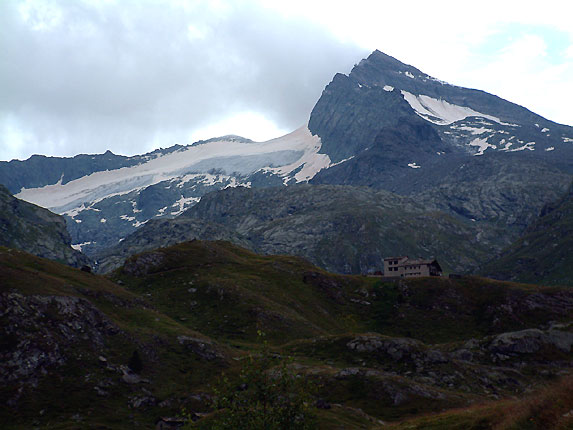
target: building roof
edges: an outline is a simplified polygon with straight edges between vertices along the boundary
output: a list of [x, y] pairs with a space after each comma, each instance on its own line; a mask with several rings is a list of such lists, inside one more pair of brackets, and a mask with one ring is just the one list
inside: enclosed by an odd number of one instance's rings
[[405, 258], [405, 261], [399, 261], [401, 262], [397, 265], [399, 266], [416, 265], [427, 265], [436, 264], [440, 269], [441, 271], [441, 268], [439, 264], [436, 259], [410, 259], [406, 256], [402, 256], [400, 257], [390, 257], [384, 258], [384, 261], [393, 260], [404, 260]]
[[404, 265], [418, 265], [431, 264], [437, 261], [434, 259], [430, 260], [418, 259], [409, 259], [402, 263]]

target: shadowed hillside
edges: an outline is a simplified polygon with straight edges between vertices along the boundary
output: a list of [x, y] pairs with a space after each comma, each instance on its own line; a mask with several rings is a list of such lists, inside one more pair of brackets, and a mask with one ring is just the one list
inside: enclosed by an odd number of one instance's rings
[[[225, 242], [194, 241], [138, 254], [107, 278], [84, 272], [14, 250], [0, 249], [0, 314], [2, 318], [2, 402], [9, 406], [1, 414], [9, 429], [44, 428], [152, 429], [159, 416], [176, 416], [184, 408], [200, 418], [199, 427], [208, 429], [215, 386], [223, 370], [233, 380], [242, 366], [243, 357], [258, 353], [261, 346], [257, 332], [262, 330], [276, 359], [291, 357], [288, 365], [318, 387], [316, 412], [321, 428], [378, 428], [382, 422], [397, 422], [431, 413], [524, 394], [559, 377], [573, 365], [573, 290], [527, 286], [472, 277], [458, 279], [422, 278], [383, 283], [377, 278], [330, 274], [297, 257], [259, 255]], [[484, 409], [472, 407], [470, 416], [487, 415], [498, 406], [494, 403]], [[566, 398], [561, 408], [573, 406]]]

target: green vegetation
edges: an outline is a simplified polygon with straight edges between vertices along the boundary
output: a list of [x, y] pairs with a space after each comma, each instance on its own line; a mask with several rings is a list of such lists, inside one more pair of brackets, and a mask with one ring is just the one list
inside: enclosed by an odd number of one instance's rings
[[[296, 374], [286, 360], [281, 360], [271, 353], [266, 340], [259, 354], [255, 356], [251, 354], [244, 358], [238, 380], [231, 380], [224, 375], [215, 391], [215, 400], [214, 405], [217, 412], [208, 420], [186, 426], [190, 429], [198, 427], [203, 429], [222, 430], [233, 429], [256, 430], [309, 430], [316, 429], [316, 417], [312, 406], [314, 402], [312, 385], [307, 380]], [[263, 340], [264, 334], [259, 331], [259, 335]]]
[[[459, 279], [427, 278], [382, 282], [376, 277], [333, 275], [297, 257], [258, 255], [225, 242], [195, 241], [136, 255], [108, 278], [84, 272], [15, 250], [0, 248], [0, 304], [6, 336], [2, 336], [2, 352], [11, 368], [7, 375], [27, 368], [28, 362], [18, 357], [43, 357], [32, 362], [35, 372], [7, 382], [0, 390], [0, 402], [13, 405], [1, 413], [7, 429], [41, 428], [50, 429], [98, 428], [111, 430], [136, 427], [151, 430], [159, 417], [175, 417], [185, 408], [200, 429], [232, 422], [251, 422], [243, 407], [251, 404], [252, 422], [260, 422], [265, 402], [273, 412], [267, 418], [275, 421], [285, 407], [297, 411], [292, 420], [313, 409], [319, 429], [376, 429], [382, 422], [399, 424], [402, 420], [443, 419], [435, 412], [445, 410], [444, 419], [458, 420], [456, 410], [497, 398], [520, 396], [531, 388], [557, 378], [556, 372], [572, 359], [571, 354], [546, 343], [526, 354], [499, 353], [491, 347], [496, 336], [506, 332], [537, 328], [544, 334], [552, 325], [562, 323], [559, 334], [564, 340], [571, 329], [570, 289], [555, 287], [538, 287], [471, 277]], [[463, 424], [466, 414], [478, 424], [490, 411], [473, 406], [458, 419]], [[258, 332], [265, 331], [267, 344], [261, 349]], [[314, 409], [315, 400], [322, 399], [324, 409]], [[218, 408], [212, 407], [218, 389]], [[224, 372], [227, 383], [217, 384]], [[317, 388], [314, 392], [305, 388], [307, 383]], [[244, 383], [248, 389], [235, 390]]]
[[440, 429], [463, 430], [486, 430], [490, 429], [509, 430], [533, 430], [560, 429], [564, 430], [573, 428], [572, 400], [573, 396], [573, 378], [569, 376], [559, 382], [550, 385], [522, 399], [507, 400], [485, 403], [462, 409], [455, 409], [446, 412], [405, 421], [388, 427], [394, 430], [436, 430]]

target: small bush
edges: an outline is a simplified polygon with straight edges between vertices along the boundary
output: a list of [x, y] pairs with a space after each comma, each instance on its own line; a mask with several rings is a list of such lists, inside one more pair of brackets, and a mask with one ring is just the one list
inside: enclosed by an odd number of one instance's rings
[[142, 361], [139, 354], [137, 350], [135, 350], [132, 355], [128, 363], [128, 367], [136, 374], [140, 374], [143, 368], [143, 366]]
[[303, 377], [296, 374], [286, 360], [280, 361], [273, 356], [264, 341], [262, 353], [258, 356], [249, 356], [245, 361], [238, 380], [232, 381], [223, 375], [215, 392], [216, 396], [215, 406], [218, 411], [209, 424], [208, 429], [215, 430], [239, 429], [246, 430], [309, 430], [316, 429], [316, 418], [312, 408], [313, 400], [312, 396], [313, 390], [311, 384]]

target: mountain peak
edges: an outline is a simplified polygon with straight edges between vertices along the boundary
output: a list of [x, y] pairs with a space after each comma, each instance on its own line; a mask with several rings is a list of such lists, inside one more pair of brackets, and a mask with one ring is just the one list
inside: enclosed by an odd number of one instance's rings
[[361, 61], [365, 62], [377, 64], [384, 64], [388, 66], [393, 66], [393, 68], [402, 70], [403, 69], [410, 66], [387, 54], [377, 49], [376, 49], [365, 59]]
[[358, 63], [352, 70], [349, 77], [364, 85], [373, 86], [388, 86], [397, 87], [403, 89], [421, 85], [416, 80], [434, 80], [416, 68], [400, 61], [393, 57], [375, 49], [369, 56]]

